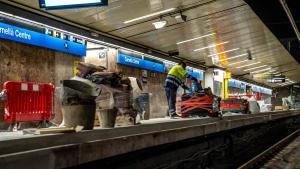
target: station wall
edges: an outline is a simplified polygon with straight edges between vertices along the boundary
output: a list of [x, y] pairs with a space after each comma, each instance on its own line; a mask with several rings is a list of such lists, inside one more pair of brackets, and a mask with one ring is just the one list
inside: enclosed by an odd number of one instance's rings
[[[167, 107], [167, 101], [165, 93], [164, 85], [165, 77], [166, 79], [166, 74], [147, 71], [147, 83], [143, 83], [143, 92], [146, 92], [150, 93], [150, 118], [154, 118], [163, 117], [166, 115]], [[142, 70], [137, 68], [125, 66], [123, 65], [118, 65], [118, 70], [124, 74], [124, 75], [129, 76], [135, 77], [141, 79], [142, 79]]]
[[[60, 85], [60, 80], [72, 78], [73, 74], [73, 67], [74, 61], [79, 61], [83, 58], [61, 52], [57, 52], [49, 49], [27, 45], [12, 41], [0, 39], [0, 56], [1, 60], [0, 73], [0, 88], [2, 91], [2, 86], [4, 82], [9, 81], [41, 82], [44, 83], [53, 83], [56, 87]], [[0, 129], [6, 125], [3, 121], [3, 106], [4, 105], [0, 104]], [[56, 100], [55, 111], [60, 111], [58, 100]]]
[[[161, 73], [149, 71], [145, 71], [147, 72], [147, 83], [143, 83], [143, 92], [147, 92], [151, 93], [150, 96], [150, 118], [163, 117], [166, 115], [167, 108], [167, 104], [164, 87], [163, 87], [166, 76], [166, 74], [165, 73]], [[85, 62], [95, 64], [98, 66], [102, 66], [107, 67], [108, 71], [120, 72], [124, 74], [126, 76], [135, 77], [141, 80], [142, 80], [142, 74], [143, 70], [139, 68], [131, 67], [123, 65], [117, 63], [117, 58], [118, 52], [116, 49], [112, 48], [108, 48], [107, 53], [107, 60], [102, 58], [99, 58], [98, 52], [96, 51], [87, 51], [87, 55], [85, 58]]]

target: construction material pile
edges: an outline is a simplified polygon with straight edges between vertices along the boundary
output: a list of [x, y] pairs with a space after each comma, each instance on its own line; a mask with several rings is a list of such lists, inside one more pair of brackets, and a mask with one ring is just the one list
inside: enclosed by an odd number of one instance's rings
[[127, 108], [131, 107], [132, 103], [131, 96], [130, 97], [132, 88], [131, 87], [130, 81], [129, 79], [122, 76], [122, 74], [115, 72], [110, 72], [106, 71], [103, 67], [99, 67], [91, 64], [83, 63], [79, 63], [78, 66], [77, 70], [78, 70], [77, 76], [88, 80], [97, 85], [101, 86], [100, 89], [99, 95], [96, 99], [97, 103], [98, 101], [101, 109], [111, 109], [115, 107], [118, 108]]
[[[115, 72], [110, 72], [106, 70], [102, 67], [91, 64], [83, 63], [79, 63], [77, 69], [77, 76], [70, 80], [66, 80], [62, 82], [63, 86], [63, 90], [61, 98], [62, 105], [65, 107], [68, 105], [73, 107], [76, 109], [71, 111], [76, 111], [80, 108], [75, 108], [76, 106], [81, 105], [90, 105], [89, 108], [94, 107], [95, 104], [95, 113], [97, 109], [97, 115], [100, 120], [101, 127], [115, 127], [116, 118], [119, 122], [120, 126], [134, 125], [135, 121], [136, 111], [132, 107], [132, 89], [131, 84], [129, 79], [122, 76], [122, 74]], [[74, 116], [71, 116], [73, 120], [69, 120], [72, 125], [66, 127], [73, 127]], [[88, 123], [91, 123], [92, 119], [90, 119]], [[84, 108], [87, 109], [88, 107]]]

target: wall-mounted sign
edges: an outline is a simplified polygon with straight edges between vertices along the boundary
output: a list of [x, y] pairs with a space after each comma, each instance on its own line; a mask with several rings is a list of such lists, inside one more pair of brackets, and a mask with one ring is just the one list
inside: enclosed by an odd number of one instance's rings
[[32, 31], [18, 27], [2, 23], [0, 23], [0, 38], [6, 39], [23, 43], [32, 45], [46, 48], [64, 52], [69, 53], [76, 55], [85, 56], [86, 54], [86, 46], [84, 45], [68, 41], [58, 38], [50, 36], [40, 33]]
[[225, 71], [216, 69], [215, 68], [213, 72], [214, 76], [214, 81], [223, 82], [224, 78]]
[[100, 6], [104, 6], [108, 5], [108, 0], [39, 0], [39, 2], [40, 8], [51, 9], [61, 9], [72, 8], [87, 7]]
[[77, 69], [78, 65], [78, 63], [81, 61], [76, 60], [74, 61], [73, 62], [73, 75], [76, 76], [78, 71]]
[[44, 32], [46, 33], [44, 34], [51, 36], [65, 40], [77, 43], [84, 45], [85, 45], [85, 40], [81, 38], [75, 37], [75, 36], [60, 32], [55, 30], [50, 30], [52, 29], [45, 28]]
[[199, 80], [203, 80], [203, 73], [201, 72], [199, 72], [191, 70], [187, 70], [187, 73], [191, 76]]
[[272, 91], [273, 90], [269, 89], [255, 85], [244, 82], [234, 79], [229, 79], [228, 84], [229, 87], [233, 87], [242, 89], [246, 89], [246, 93], [251, 93], [251, 91], [258, 93], [269, 94], [267, 95], [272, 95]]
[[106, 48], [107, 49], [103, 49], [99, 50], [98, 58], [101, 59], [105, 59], [107, 57], [108, 53], [108, 49]]
[[228, 81], [228, 85], [229, 87], [233, 87], [241, 89], [246, 89], [246, 84], [241, 81], [233, 79], [229, 79]]
[[150, 61], [141, 59], [139, 58], [133, 57], [133, 56], [122, 53], [119, 53], [118, 58], [118, 63], [126, 65], [140, 68], [148, 70], [160, 72], [164, 72], [164, 66], [163, 64]]
[[143, 83], [147, 83], [148, 82], [147, 78], [148, 78], [147, 74], [147, 70], [142, 70], [142, 81]]
[[268, 82], [273, 83], [284, 83], [286, 81], [286, 77], [284, 75], [274, 76], [276, 75], [272, 76], [273, 77], [269, 80], [268, 81]]
[[254, 85], [252, 85], [252, 91], [257, 93], [261, 93], [269, 95], [272, 95], [272, 91], [273, 90], [262, 87]]

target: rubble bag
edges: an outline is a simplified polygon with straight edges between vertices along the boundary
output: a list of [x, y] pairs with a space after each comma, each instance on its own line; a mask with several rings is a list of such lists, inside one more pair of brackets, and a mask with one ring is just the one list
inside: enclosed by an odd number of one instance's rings
[[79, 64], [78, 62], [77, 69], [77, 73], [76, 75], [80, 77], [85, 77], [89, 74], [91, 74], [95, 72], [101, 72], [105, 70], [107, 68], [100, 66], [96, 66], [92, 64], [81, 62]]
[[101, 85], [101, 89], [100, 94], [96, 99], [97, 107], [98, 110], [102, 110], [113, 109], [114, 107], [113, 90], [112, 88], [108, 87], [104, 86], [106, 85]]
[[132, 106], [132, 100], [131, 93], [127, 92], [117, 92], [115, 93], [114, 94], [114, 106], [117, 108], [128, 108]]
[[114, 72], [96, 72], [92, 74], [87, 76], [86, 78], [92, 82], [96, 84], [99, 84], [108, 85], [112, 87], [116, 87], [120, 86], [122, 81], [122, 75]]

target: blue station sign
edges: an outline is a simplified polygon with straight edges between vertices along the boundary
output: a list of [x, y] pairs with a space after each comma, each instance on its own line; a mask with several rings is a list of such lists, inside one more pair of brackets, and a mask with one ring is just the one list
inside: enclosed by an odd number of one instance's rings
[[203, 73], [201, 72], [196, 72], [189, 70], [187, 70], [187, 73], [191, 76], [199, 80], [203, 80]]
[[229, 87], [233, 87], [241, 89], [246, 89], [246, 84], [238, 80], [233, 79], [229, 79], [228, 84]]
[[48, 35], [18, 27], [10, 25], [4, 23], [0, 23], [0, 38], [6, 39], [23, 43], [32, 45], [46, 48], [64, 52], [74, 54], [74, 55], [85, 56], [86, 54], [86, 46], [83, 44], [81, 44], [54, 37]]
[[164, 72], [164, 65], [160, 63], [156, 63], [156, 62], [145, 60], [129, 55], [123, 53], [119, 53], [118, 58], [118, 63], [129, 66], [140, 68], [147, 70], [149, 70], [159, 72]]

